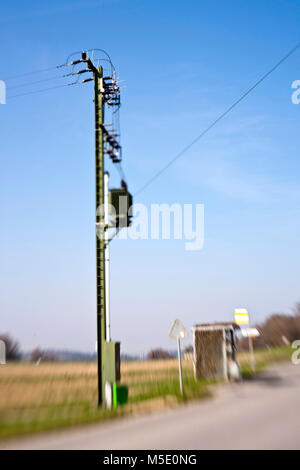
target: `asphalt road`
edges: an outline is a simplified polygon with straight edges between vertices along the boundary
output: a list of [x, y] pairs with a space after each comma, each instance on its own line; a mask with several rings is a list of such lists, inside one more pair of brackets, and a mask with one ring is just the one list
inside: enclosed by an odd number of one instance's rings
[[274, 367], [255, 380], [246, 381], [241, 384], [231, 384], [217, 387], [214, 398], [149, 415], [138, 416], [102, 424], [92, 425], [28, 437], [0, 444], [0, 449], [104, 449], [108, 450], [119, 449], [273, 449], [300, 449], [300, 366], [287, 364]]

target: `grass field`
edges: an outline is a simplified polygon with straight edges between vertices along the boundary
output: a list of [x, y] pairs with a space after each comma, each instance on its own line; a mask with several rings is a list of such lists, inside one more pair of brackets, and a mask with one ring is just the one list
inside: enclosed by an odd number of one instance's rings
[[[151, 411], [166, 406], [174, 406], [180, 402], [192, 399], [207, 397], [211, 394], [208, 381], [194, 381], [192, 361], [183, 360], [184, 397], [180, 395], [178, 379], [178, 365], [177, 360], [162, 360], [158, 361], [132, 362], [122, 363], [121, 367], [122, 383], [129, 385], [129, 399], [128, 404], [113, 411], [97, 410], [97, 388], [96, 363], [48, 363], [36, 365], [27, 363], [11, 363], [0, 367], [0, 437], [7, 437], [12, 435], [62, 427], [70, 425], [100, 420], [142, 411]], [[290, 353], [288, 347], [274, 350], [260, 351], [255, 354], [259, 370], [272, 361], [287, 358]], [[239, 358], [245, 375], [251, 375], [247, 353], [242, 353]]]

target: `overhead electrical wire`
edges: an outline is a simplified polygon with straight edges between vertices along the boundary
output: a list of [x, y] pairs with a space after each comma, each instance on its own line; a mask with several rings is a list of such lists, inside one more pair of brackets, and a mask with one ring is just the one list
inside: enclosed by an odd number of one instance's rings
[[[70, 54], [66, 61], [66, 63], [52, 67], [26, 72], [18, 75], [10, 76], [4, 79], [4, 81], [16, 80], [25, 77], [47, 72], [64, 67], [68, 65], [71, 57], [82, 52], [81, 50], [80, 52]], [[30, 91], [9, 96], [9, 93], [6, 100], [8, 100], [28, 95], [31, 95], [69, 86], [74, 85], [79, 83], [79, 74], [76, 82], [62, 84], [37, 90]], [[68, 77], [77, 74], [73, 72], [73, 73], [66, 74], [23, 83], [11, 87], [7, 87], [7, 91], [8, 91], [31, 86], [41, 83]], [[95, 51], [99, 51], [105, 54], [106, 58], [96, 59], [100, 62], [104, 61], [110, 63], [110, 70], [106, 70], [107, 73], [116, 78], [116, 71], [109, 55], [103, 49], [89, 49], [85, 51], [91, 53], [93, 58]], [[111, 114], [113, 126], [120, 139], [120, 120], [119, 113], [120, 105], [118, 105], [116, 109]], [[125, 180], [125, 175], [122, 166], [122, 162], [117, 162], [117, 169], [122, 180]], [[73, 71], [76, 66], [73, 65]]]
[[[74, 56], [82, 55], [82, 52], [85, 52], [88, 57], [95, 63], [96, 67], [99, 67], [101, 62], [108, 62], [111, 67], [101, 67], [105, 75], [110, 76], [117, 82], [118, 82], [116, 71], [115, 67], [109, 55], [105, 50], [97, 48], [93, 49], [85, 49], [84, 51], [80, 51], [74, 52], [69, 55], [66, 60], [66, 65], [72, 65]], [[118, 137], [119, 143], [121, 135], [120, 128], [120, 115], [119, 117], [120, 102], [115, 109], [110, 109], [112, 107], [108, 106], [110, 117], [107, 121], [111, 121], [112, 128], [114, 132]], [[119, 158], [121, 161], [115, 162], [114, 163], [119, 173], [121, 180], [125, 181], [126, 179], [124, 171], [122, 165], [122, 150], [120, 145], [119, 152]], [[106, 56], [104, 57], [95, 57], [97, 51]], [[79, 64], [75, 59], [73, 67], [73, 71], [75, 70], [77, 65], [80, 65], [80, 61]]]
[[[195, 138], [187, 145], [173, 158], [149, 179], [135, 194], [135, 196], [139, 194], [143, 191], [165, 172], [170, 166], [178, 160], [193, 146], [203, 137], [218, 123], [226, 116], [267, 78], [284, 62], [300, 48], [300, 43], [299, 43], [294, 47], [279, 61], [232, 104]], [[5, 81], [15, 79], [60, 68], [67, 65], [70, 58], [78, 52], [70, 54], [65, 64], [63, 64], [18, 75], [9, 77], [3, 80]], [[8, 99], [44, 92], [76, 84], [75, 82], [33, 91], [23, 93], [11, 96], [8, 96]], [[119, 107], [120, 109], [120, 104], [112, 114], [112, 118], [113, 124], [120, 136]], [[53, 77], [23, 84], [10, 88], [13, 89], [25, 86], [28, 86], [47, 81], [63, 78], [64, 76]], [[111, 74], [116, 74], [114, 66], [109, 55], [103, 49], [88, 49], [87, 52], [92, 51], [92, 56], [96, 50], [106, 53], [107, 59], [101, 59], [109, 62], [111, 66]], [[118, 166], [120, 172], [124, 177], [124, 174], [121, 163], [119, 161]]]
[[60, 76], [59, 76], [43, 79], [37, 81], [22, 83], [22, 84], [11, 87], [7, 87], [7, 90], [11, 90], [24, 87], [33, 85], [38, 84], [44, 82], [61, 79], [66, 77], [66, 75], [62, 75]]
[[[70, 54], [65, 63], [60, 65], [55, 66], [23, 73], [18, 75], [10, 76], [4, 79], [4, 81], [16, 80], [18, 79], [59, 69], [68, 65], [71, 57], [82, 52], [81, 50], [79, 52]], [[68, 77], [69, 76], [75, 75], [74, 70], [77, 64], [73, 66], [73, 73], [52, 77], [42, 79], [29, 82], [21, 83], [22, 84], [7, 87], [8, 93], [13, 90], [25, 87], [29, 87], [37, 84]], [[68, 83], [31, 91], [16, 94], [10, 96], [9, 93], [6, 100], [14, 99], [19, 97], [41, 93], [73, 85], [79, 83], [79, 74], [76, 82]], [[95, 51], [98, 51], [105, 54], [106, 58], [97, 59], [95, 60], [108, 62], [110, 66], [110, 70], [104, 68], [103, 70], [109, 75], [116, 77], [116, 71], [109, 55], [103, 49], [89, 49], [85, 51], [91, 54], [93, 59]], [[120, 138], [120, 124], [119, 111], [120, 105], [111, 113], [112, 117], [113, 127]], [[122, 180], [125, 180], [125, 174], [121, 162], [117, 162], [117, 169]]]
[[13, 76], [1, 79], [4, 81], [7, 81], [20, 78], [27, 76], [36, 74], [46, 72], [60, 68], [61, 68], [67, 65], [66, 64], [63, 64], [52, 67], [43, 69], [41, 69], [37, 70]]
[[[4, 79], [5, 82], [10, 80], [22, 78], [28, 76], [46, 72], [64, 67], [67, 64], [62, 64], [55, 66], [51, 67], [37, 70], [13, 76], [8, 77]], [[73, 85], [73, 83], [66, 83], [68, 84], [57, 85], [52, 87], [48, 87], [43, 89], [35, 90], [17, 94], [10, 96], [8, 93], [7, 100], [19, 97], [49, 91], [55, 89], [62, 88], [68, 86]], [[7, 87], [7, 91], [13, 90], [24, 87], [29, 86], [35, 85], [40, 83], [49, 81], [56, 80], [67, 77], [69, 75], [61, 75], [59, 76], [51, 77], [30, 82], [23, 83], [11, 87]]]
[[299, 43], [294, 47], [279, 61], [267, 72], [252, 86], [244, 93], [231, 105], [220, 115], [206, 128], [195, 138], [187, 145], [173, 158], [146, 182], [134, 195], [135, 196], [139, 194], [143, 191], [149, 186], [160, 176], [174, 163], [179, 159], [193, 146], [215, 126], [219, 122], [227, 115], [269, 76], [284, 62], [293, 54], [300, 48], [300, 43]]
[[8, 100], [19, 97], [32, 94], [44, 92], [52, 90], [69, 86], [76, 84], [77, 83], [66, 83], [68, 84], [59, 85], [43, 89], [27, 92], [15, 95], [9, 96], [7, 98]]

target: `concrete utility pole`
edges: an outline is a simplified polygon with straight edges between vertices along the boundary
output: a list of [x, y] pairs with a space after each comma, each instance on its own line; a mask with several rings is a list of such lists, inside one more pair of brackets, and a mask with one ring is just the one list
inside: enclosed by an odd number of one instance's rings
[[[119, 135], [117, 129], [107, 129], [113, 124], [104, 124], [104, 110], [106, 105], [115, 109], [114, 114], [120, 108], [120, 90], [115, 75], [114, 67], [107, 54], [107, 59], [111, 66], [110, 75], [104, 76], [102, 67], [96, 67], [85, 51], [81, 53], [81, 58], [74, 60], [66, 65], [74, 67], [79, 64], [86, 64], [87, 68], [73, 71], [70, 75], [80, 75], [86, 73], [92, 73], [94, 78], [90, 77], [81, 81], [77, 80], [74, 84], [83, 83], [94, 81], [95, 133], [95, 170], [96, 204], [96, 283], [97, 297], [96, 301], [97, 311], [97, 353], [98, 375], [98, 405], [111, 406], [112, 402], [112, 393], [115, 393], [115, 403], [123, 403], [127, 395], [125, 387], [120, 385], [120, 343], [111, 341], [110, 336], [109, 301], [109, 229], [116, 228], [116, 234], [121, 227], [120, 222], [125, 219], [125, 226], [130, 226], [131, 220], [127, 213], [132, 203], [132, 196], [127, 190], [127, 185], [122, 178], [120, 189], [108, 190], [108, 173], [104, 171], [104, 158], [106, 154], [113, 163], [121, 164], [122, 158], [122, 150], [118, 139]], [[109, 224], [109, 200], [115, 210], [115, 223]], [[123, 213], [119, 200], [120, 196], [125, 197], [127, 203]], [[94, 57], [94, 49], [91, 56]]]
[[104, 381], [104, 344], [106, 337], [105, 300], [105, 259], [104, 252], [105, 248], [104, 231], [104, 214], [99, 214], [98, 208], [104, 207], [104, 141], [103, 137], [104, 109], [104, 102], [102, 92], [103, 85], [102, 84], [103, 72], [102, 67], [97, 68], [88, 60], [88, 65], [94, 76], [94, 94], [95, 116], [95, 172], [96, 194], [96, 222], [103, 232], [100, 237], [96, 235], [96, 278], [97, 300], [97, 342], [98, 346], [97, 350], [98, 370], [98, 405], [101, 405], [103, 401], [105, 384]]

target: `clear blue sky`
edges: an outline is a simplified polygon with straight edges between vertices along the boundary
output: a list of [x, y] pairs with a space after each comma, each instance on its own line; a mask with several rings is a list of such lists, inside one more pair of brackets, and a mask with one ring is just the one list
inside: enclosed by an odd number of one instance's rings
[[[300, 256], [299, 243], [300, 226], [299, 145], [300, 106], [291, 103], [291, 83], [300, 77], [300, 51], [284, 64], [180, 160], [137, 198], [136, 203], [205, 203], [205, 245], [201, 252], [186, 252], [182, 241], [114, 241], [111, 245], [112, 336], [121, 341], [123, 352], [146, 352], [152, 346], [175, 347], [167, 336], [171, 322], [178, 316], [188, 329], [196, 322], [232, 319], [234, 307], [247, 307], [254, 323], [272, 312], [288, 312], [295, 302], [300, 300], [299, 277]], [[43, 1], [18, 1], [1, 5], [0, 30], [1, 65], [0, 79], [63, 63], [70, 52], [96, 47], [105, 49], [110, 55], [125, 85], [122, 95], [121, 123], [124, 164], [130, 191], [134, 192], [187, 144], [299, 41], [300, 4], [294, 0], [163, 1], [153, 0]], [[1, 218], [0, 331], [10, 331], [25, 350], [36, 346], [93, 351], [96, 338], [95, 313], [94, 162], [92, 83], [13, 99], [0, 107], [1, 136], [0, 143], [1, 166], [0, 177]], [[20, 80], [7, 81], [8, 95], [44, 88], [45, 84], [13, 90], [9, 88], [46, 76], [30, 76]], [[112, 168], [112, 183], [118, 184], [117, 172]], [[61, 74], [53, 70], [48, 77]], [[46, 85], [62, 84], [61, 80]]]

